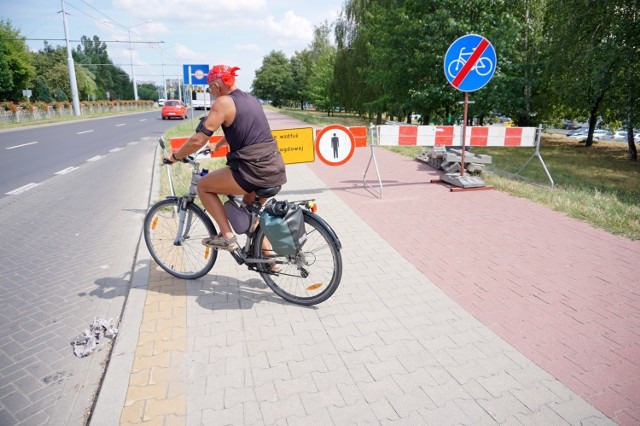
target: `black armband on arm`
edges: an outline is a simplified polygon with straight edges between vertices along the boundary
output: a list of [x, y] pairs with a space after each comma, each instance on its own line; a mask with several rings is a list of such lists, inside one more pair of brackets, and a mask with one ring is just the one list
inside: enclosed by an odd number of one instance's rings
[[210, 130], [204, 127], [204, 122], [206, 119], [206, 117], [201, 117], [198, 125], [195, 129], [196, 133], [200, 132], [204, 134], [208, 137], [210, 137], [213, 135], [213, 131]]

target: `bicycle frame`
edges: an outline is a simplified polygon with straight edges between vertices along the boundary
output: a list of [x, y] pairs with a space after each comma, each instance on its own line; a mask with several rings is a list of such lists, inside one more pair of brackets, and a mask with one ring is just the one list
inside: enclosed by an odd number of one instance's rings
[[[194, 154], [193, 160], [188, 157], [183, 160], [193, 166], [191, 173], [192, 175], [188, 194], [180, 197], [176, 196], [171, 177], [171, 172], [170, 168], [167, 168], [167, 175], [172, 195], [166, 198], [179, 200], [177, 204], [178, 206], [174, 208], [174, 213], [179, 215], [178, 228], [174, 242], [174, 245], [180, 245], [187, 234], [188, 236], [191, 228], [191, 215], [187, 218], [186, 216], [188, 204], [193, 203], [197, 195], [197, 185], [200, 178], [200, 163], [196, 159], [198, 153], [203, 152], [210, 149], [205, 147]], [[163, 142], [160, 146], [164, 146]]]

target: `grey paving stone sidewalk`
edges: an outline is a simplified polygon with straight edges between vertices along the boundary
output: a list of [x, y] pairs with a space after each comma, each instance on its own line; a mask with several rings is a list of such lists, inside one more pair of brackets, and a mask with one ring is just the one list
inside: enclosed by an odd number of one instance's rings
[[202, 279], [187, 283], [187, 423], [191, 425], [233, 424], [237, 425], [314, 424], [417, 424], [604, 425], [616, 424], [518, 352], [460, 307], [383, 240], [313, 174], [306, 165], [288, 166], [289, 182], [279, 197], [291, 199], [316, 198], [320, 207], [319, 214], [332, 225], [343, 243], [344, 270], [341, 286], [330, 300], [314, 308], [299, 307], [282, 301], [267, 288], [258, 275], [235, 263], [228, 254], [222, 253], [211, 273]]

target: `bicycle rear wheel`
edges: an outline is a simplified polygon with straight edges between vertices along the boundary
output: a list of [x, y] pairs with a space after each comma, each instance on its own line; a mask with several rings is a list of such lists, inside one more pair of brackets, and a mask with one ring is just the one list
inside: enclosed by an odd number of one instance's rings
[[[160, 267], [173, 276], [183, 279], [195, 279], [206, 275], [212, 268], [217, 258], [218, 251], [202, 244], [201, 240], [217, 233], [214, 225], [204, 211], [194, 204], [189, 203], [185, 211], [181, 212], [177, 199], [168, 199], [159, 202], [152, 206], [145, 217], [144, 224], [144, 235], [145, 241], [151, 255]], [[183, 228], [179, 236], [180, 213], [184, 213], [185, 218]]]
[[[263, 241], [266, 237], [262, 230], [258, 229], [253, 245], [254, 259], [268, 259], [274, 262], [269, 264], [258, 264], [258, 270], [267, 285], [279, 296], [292, 303], [302, 305], [314, 305], [325, 301], [335, 292], [339, 285], [342, 273], [342, 260], [339, 242], [334, 239], [333, 234], [319, 221], [309, 214], [304, 215], [307, 239], [299, 254], [292, 256], [279, 256], [272, 253], [262, 253]], [[279, 268], [278, 272], [272, 272], [274, 268]]]

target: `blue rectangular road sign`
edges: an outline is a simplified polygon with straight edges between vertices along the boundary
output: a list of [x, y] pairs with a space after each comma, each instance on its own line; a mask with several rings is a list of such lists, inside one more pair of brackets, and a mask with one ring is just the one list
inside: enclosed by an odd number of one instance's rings
[[[183, 64], [183, 72], [184, 84], [207, 85], [206, 77], [207, 77], [209, 70], [209, 64], [201, 64], [197, 65], [189, 64]], [[189, 66], [191, 70], [191, 75], [189, 75]]]

